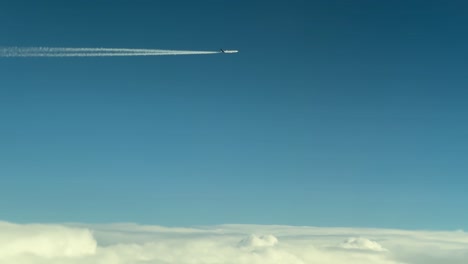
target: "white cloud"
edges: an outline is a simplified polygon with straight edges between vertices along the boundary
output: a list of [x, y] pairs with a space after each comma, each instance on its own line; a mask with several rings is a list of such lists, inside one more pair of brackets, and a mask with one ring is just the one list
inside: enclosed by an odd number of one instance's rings
[[0, 222], [0, 260], [16, 256], [27, 255], [46, 258], [68, 257], [72, 258], [95, 254], [97, 245], [90, 231], [85, 229], [80, 229], [54, 225], [18, 225], [2, 222]]
[[238, 245], [241, 247], [248, 247], [252, 248], [265, 247], [271, 247], [277, 244], [278, 240], [275, 236], [271, 235], [266, 235], [258, 236], [254, 234], [253, 234], [248, 237], [244, 239], [241, 240]]
[[462, 231], [445, 232], [425, 231], [414, 231], [379, 229], [331, 228], [277, 226], [241, 225], [225, 225], [209, 227], [187, 228], [174, 228], [128, 224], [89, 225], [81, 224], [51, 225], [22, 225], [0, 222], [0, 264], [83, 264], [87, 263], [106, 264], [280, 264], [344, 264], [428, 264], [443, 263], [458, 264], [465, 263], [468, 258], [468, 234]]
[[366, 250], [375, 251], [387, 251], [380, 244], [374, 241], [370, 240], [366, 238], [358, 237], [352, 237], [347, 239], [341, 243], [341, 247], [348, 249]]

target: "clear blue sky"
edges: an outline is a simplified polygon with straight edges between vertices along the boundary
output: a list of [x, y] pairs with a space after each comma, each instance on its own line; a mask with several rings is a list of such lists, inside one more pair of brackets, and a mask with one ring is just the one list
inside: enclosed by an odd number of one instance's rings
[[134, 222], [167, 225], [197, 225], [236, 223], [448, 229], [468, 228], [468, 34], [468, 5], [463, 1], [370, 1], [243, 1], [20, 1], [0, 1], [0, 46], [108, 47], [113, 48], [151, 48], [196, 50], [239, 49], [241, 53], [229, 55], [104, 58], [0, 58], [0, 216], [2, 220], [25, 222]]

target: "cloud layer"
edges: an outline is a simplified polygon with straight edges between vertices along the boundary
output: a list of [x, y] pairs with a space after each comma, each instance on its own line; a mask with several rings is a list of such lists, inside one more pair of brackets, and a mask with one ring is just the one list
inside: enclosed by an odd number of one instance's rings
[[468, 234], [462, 231], [444, 232], [392, 230], [381, 229], [330, 228], [243, 225], [227, 225], [191, 228], [174, 228], [128, 224], [89, 225], [82, 224], [48, 225], [22, 225], [0, 222], [0, 263], [31, 264], [82, 264], [86, 263], [109, 264], [240, 264], [311, 264], [315, 263], [328, 264], [422, 264], [448, 263], [452, 264], [465, 263], [468, 258]]

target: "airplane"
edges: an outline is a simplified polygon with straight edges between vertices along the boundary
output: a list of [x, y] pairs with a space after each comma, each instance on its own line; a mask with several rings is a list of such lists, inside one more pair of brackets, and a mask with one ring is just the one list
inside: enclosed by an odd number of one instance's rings
[[219, 50], [223, 53], [238, 53], [238, 50], [227, 50], [221, 49]]

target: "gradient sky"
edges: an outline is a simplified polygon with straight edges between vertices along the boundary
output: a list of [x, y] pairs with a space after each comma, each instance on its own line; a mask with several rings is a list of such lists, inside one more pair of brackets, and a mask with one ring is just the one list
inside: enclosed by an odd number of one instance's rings
[[0, 219], [19, 222], [132, 222], [167, 225], [202, 225], [234, 223], [438, 229], [468, 229], [468, 33], [468, 4], [464, 1], [375, 0], [343, 1], [324, 0], [312, 1], [32, 1], [0, 1], [0, 46], [147, 48], [197, 50], [238, 49], [239, 54], [187, 56], [104, 58], [0, 58]]

